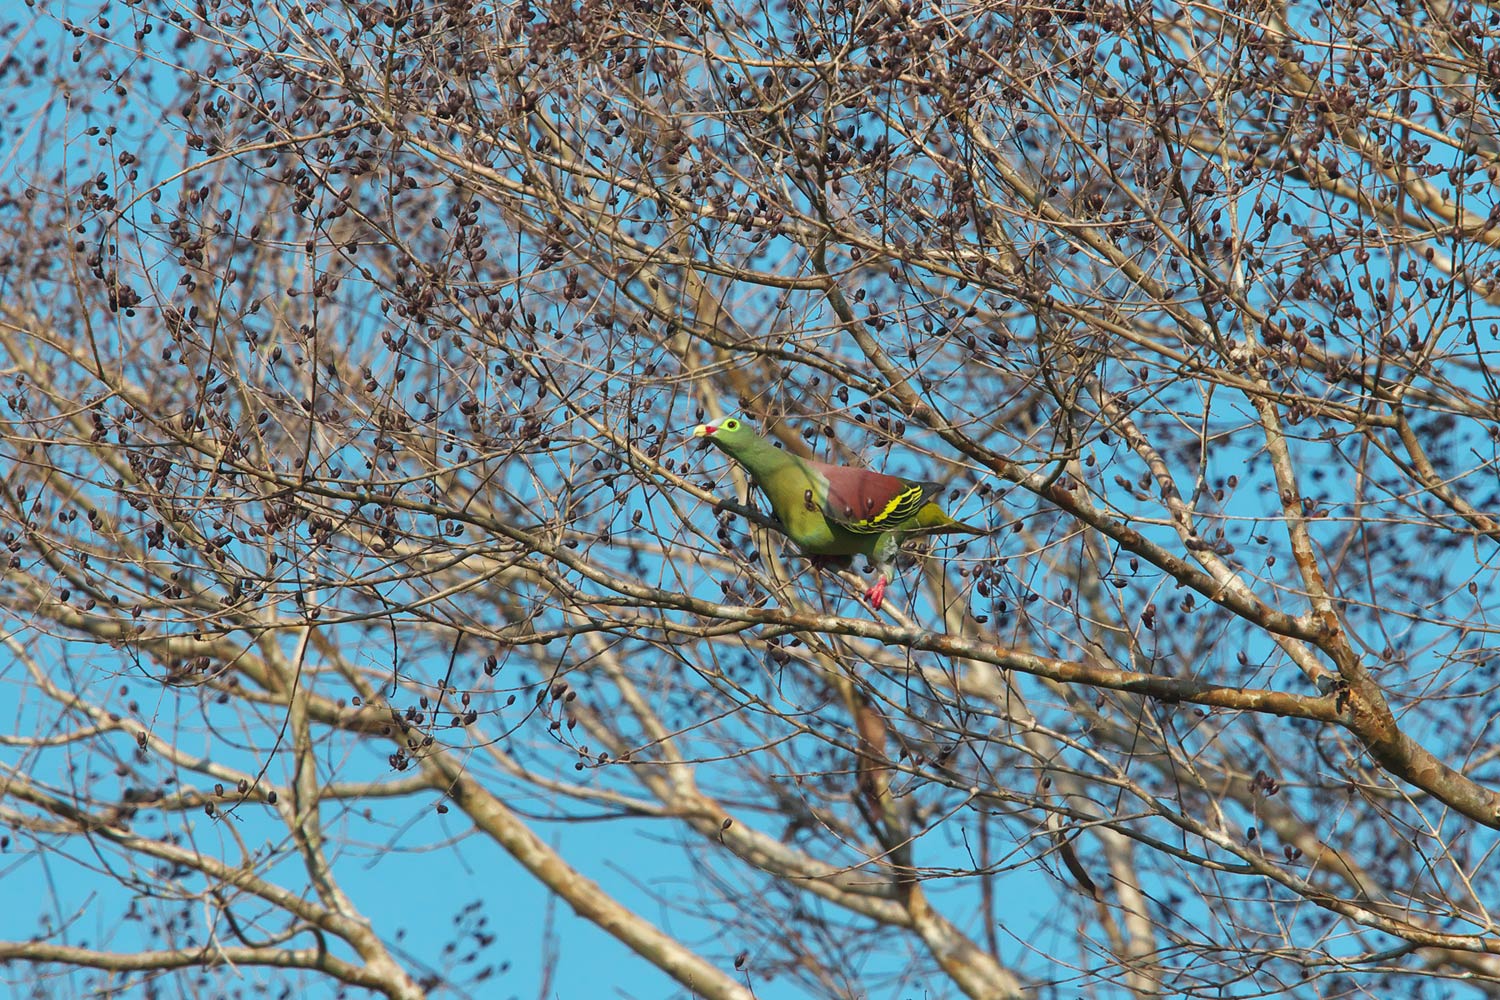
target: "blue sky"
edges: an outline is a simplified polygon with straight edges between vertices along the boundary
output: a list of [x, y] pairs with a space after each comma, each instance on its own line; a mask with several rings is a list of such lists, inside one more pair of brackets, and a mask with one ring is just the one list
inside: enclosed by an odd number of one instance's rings
[[[669, 256], [679, 215], [609, 174], [608, 120], [568, 120], [602, 176], [566, 191], [573, 229], [552, 229], [542, 206], [520, 222], [437, 166], [440, 153], [483, 153], [497, 189], [523, 176], [511, 153], [423, 118], [431, 145], [395, 158], [424, 182], [392, 195], [309, 142], [294, 156], [221, 158], [212, 143], [253, 139], [238, 121], [174, 107], [170, 31], [149, 36], [130, 68], [136, 99], [115, 110], [93, 46], [100, 33], [131, 46], [132, 14], [57, 6], [85, 27], [80, 41], [43, 16], [17, 36], [65, 72], [83, 50], [76, 91], [64, 102], [50, 71], [15, 92], [4, 171], [31, 179], [58, 206], [88, 178], [127, 208], [84, 210], [79, 241], [149, 293], [135, 315], [99, 313], [93, 342], [136, 383], [163, 387], [177, 427], [207, 413], [247, 430], [265, 408], [264, 446], [283, 472], [307, 451], [342, 517], [373, 481], [402, 498], [565, 532], [593, 567], [711, 599], [763, 600], [778, 544], [729, 521], [720, 550], [711, 498], [742, 498], [728, 460], [683, 444], [712, 384], [724, 409], [791, 411], [813, 454], [951, 482], [956, 515], [1008, 529], [943, 556], [951, 590], [1001, 638], [1084, 659], [1093, 640], [1111, 661], [1137, 669], [1315, 695], [1267, 637], [1071, 519], [900, 418], [882, 378], [851, 362], [847, 330], [815, 287], [811, 255], [788, 235], [754, 240], [729, 217], [694, 217], [678, 235], [696, 260], [811, 282], [801, 293], [724, 284], [722, 337], [744, 337], [756, 350], [667, 351], [692, 286], [641, 320], [658, 274], [638, 260], [601, 281], [584, 267], [579, 220], [618, 183], [632, 222], [620, 236]], [[806, 988], [756, 965], [771, 948], [734, 927], [716, 898], [742, 879], [751, 913], [775, 915], [787, 936], [809, 932], [774, 886], [679, 850], [675, 821], [605, 818], [606, 804], [552, 793], [485, 757], [485, 740], [504, 739], [513, 763], [565, 788], [643, 795], [627, 764], [573, 770], [588, 728], [564, 728], [569, 710], [536, 699], [557, 671], [577, 687], [583, 709], [634, 719], [585, 640], [513, 648], [496, 678], [480, 675], [483, 651], [509, 628], [577, 625], [532, 582], [505, 579], [506, 537], [455, 516], [433, 548], [392, 553], [354, 532], [325, 548], [314, 519], [287, 514], [265, 538], [247, 530], [284, 514], [277, 495], [237, 493], [207, 469], [172, 480], [184, 523], [214, 538], [235, 569], [161, 545], [113, 568], [149, 606], [175, 557], [194, 586], [253, 599], [295, 625], [316, 607], [334, 644], [369, 678], [396, 677], [391, 703], [405, 710], [447, 675], [455, 628], [470, 630], [453, 663], [484, 724], [467, 732], [438, 728], [580, 870], [676, 937], [723, 957], [749, 951], [748, 978], [760, 998], [799, 997]], [[1481, 752], [1494, 726], [1462, 716], [1489, 690], [1492, 556], [1458, 538], [1359, 433], [1326, 441], [1322, 415], [1288, 411], [1288, 440], [1305, 476], [1311, 538], [1337, 572], [1339, 606], [1412, 735], [1451, 760]], [[1050, 328], [986, 283], [865, 259], [839, 245], [829, 251], [859, 317], [947, 419], [1025, 469], [1081, 476], [1117, 520], [1174, 551], [1182, 549], [1153, 479], [1093, 403], [1062, 407], [1067, 385], [1035, 389], [1059, 337], [1078, 336], [1078, 357], [1111, 345], [1097, 329]], [[663, 997], [677, 987], [543, 891], [428, 791], [329, 814], [330, 828], [347, 837], [337, 874], [361, 910], [421, 965], [440, 966], [465, 906], [480, 898], [504, 995]], [[780, 663], [760, 631], [732, 643], [671, 642], [640, 626], [601, 632], [693, 756], [714, 759], [693, 773], [747, 823], [851, 864], [868, 848], [841, 830], [801, 830], [774, 807], [776, 794], [851, 807], [848, 704], [803, 651]], [[1200, 347], [1087, 252], [1053, 289], [1062, 306], [1119, 311], [1160, 343], [1095, 363], [1101, 383], [1169, 457], [1206, 538], [1271, 605], [1298, 614], [1306, 605], [1254, 412], [1243, 396], [1193, 370]], [[1246, 264], [1252, 305], [1311, 322], [1307, 336], [1373, 366], [1413, 329], [1433, 342], [1460, 387], [1482, 393], [1495, 309], [1457, 286], [1377, 310], [1375, 300], [1420, 253], [1399, 246], [1371, 264], [1333, 197], [1275, 176], [1204, 204], [1262, 220], [1271, 250]], [[1071, 933], [1075, 893], [1032, 814], [1008, 800], [983, 819], [958, 786], [933, 780], [904, 784], [905, 803], [938, 821], [915, 848], [931, 893], [980, 942], [979, 880], [938, 877], [974, 868], [981, 826], [991, 833], [1001, 957], [1022, 971], [1084, 991], [1112, 969]], [[1196, 759], [1255, 762], [1283, 740], [1301, 777], [1280, 792], [1330, 841], [1364, 850], [1425, 820], [1481, 859], [1495, 841], [1422, 802], [1387, 825], [1368, 825], [1381, 808], [1353, 798], [1364, 761], [1330, 727], [1252, 720], [1121, 698], [1118, 718]], [[6, 621], [33, 656], [108, 706], [226, 766], [289, 781], [277, 706], [213, 705], [205, 689], [160, 685], [172, 664], [99, 643], [54, 639], [18, 616]], [[865, 645], [846, 674], [932, 737], [957, 731], [963, 770], [1024, 801], [1044, 775], [1014, 717], [982, 704], [950, 711], [918, 674], [946, 663]], [[50, 907], [69, 941], [133, 943], [136, 928], [114, 922], [132, 901], [85, 844], [13, 838], [5, 888], [42, 904], [0, 909], [0, 937], [26, 938]], [[1334, 956], [1389, 942], [1322, 919], [1263, 878], [1213, 875], [1154, 854], [1141, 863], [1152, 912], [1179, 917], [1182, 947], [1212, 950], [1244, 928], [1208, 906], [1260, 901], [1261, 932], [1330, 936]], [[0, 750], [0, 758], [58, 786], [115, 795], [136, 782], [204, 783], [117, 735], [90, 749]], [[1165, 798], [1185, 793], [1115, 747], [1087, 709], [1098, 692], [1016, 678], [1029, 710], [1058, 730], [1057, 766], [1120, 771]], [[1491, 422], [1413, 403], [1414, 417], [1450, 480], [1485, 499], [1497, 463]], [[984, 129], [1041, 176], [1120, 139], [1108, 130], [1049, 146], [1011, 104], [980, 105]], [[113, 471], [75, 448], [59, 460], [133, 545], [168, 516], [131, 506]], [[875, 996], [940, 996], [944, 985], [900, 979], [906, 960], [852, 920], [847, 952]], [[930, 214], [879, 231], [851, 207], [846, 222], [891, 249], [929, 237], [957, 191], [936, 155], [902, 167], [934, 190]], [[182, 825], [206, 851], [285, 845], [263, 807], [243, 805], [227, 819], [194, 815]], [[400, 781], [389, 743], [330, 738], [318, 761], [324, 780]], [[0, 709], [16, 733], [77, 723], [38, 698], [18, 658], [0, 662]], [[1270, 382], [1329, 406], [1379, 408], [1360, 388], [1276, 353]], [[815, 608], [865, 614], [844, 587], [791, 558], [792, 593]], [[59, 252], [52, 284], [0, 286], [66, 317], [78, 259]], [[834, 114], [848, 148], [892, 139], [885, 107]], [[1123, 239], [1152, 274], [1197, 297], [1163, 242]], [[1079, 247], [1020, 215], [1004, 229], [1041, 260]], [[1368, 288], [1359, 322], [1333, 314], [1301, 281]], [[401, 298], [417, 263], [440, 269], [459, 304]], [[224, 101], [294, 100], [296, 88], [278, 76], [255, 88], [205, 87]], [[747, 184], [714, 179], [694, 196], [753, 213]], [[894, 590], [919, 623], [938, 620], [909, 568]], [[305, 683], [344, 698], [330, 653], [314, 652]], [[890, 195], [866, 172], [822, 210]], [[151, 606], [145, 626], [183, 636], [202, 624]], [[52, 600], [65, 601], [66, 571], [27, 555]], [[1222, 336], [1242, 337], [1244, 317], [1193, 301]], [[1164, 822], [1142, 816], [1138, 831], [1218, 855]], [[112, 397], [97, 410], [109, 435], [129, 431], [128, 405]], [[413, 506], [393, 527], [430, 539], [439, 519]], [[192, 332], [166, 343], [167, 309], [199, 310]], [[1327, 256], [1309, 265], [1297, 234], [1304, 226], [1329, 236]], [[1239, 804], [1214, 805], [1237, 832], [1265, 823]], [[48, 530], [81, 544], [88, 532], [62, 510]], [[1273, 966], [1227, 990], [1248, 996], [1285, 973]], [[827, 141], [822, 117], [792, 122], [798, 141]], [[739, 84], [700, 70], [703, 91], [724, 101]], [[461, 553], [459, 567], [403, 576], [404, 567]], [[705, 104], [683, 120], [710, 135], [721, 106]], [[345, 203], [386, 222], [377, 234], [338, 214]], [[171, 449], [134, 431], [142, 468]], [[750, 156], [763, 184], [788, 177], [788, 166]], [[204, 934], [203, 909], [188, 905], [175, 929]], [[428, 440], [439, 465], [486, 457], [449, 475], [423, 465]], [[298, 180], [316, 176], [310, 207], [292, 208]], [[607, 587], [567, 570], [560, 580], [608, 598]], [[268, 4], [245, 37], [274, 28], [280, 9]], [[1483, 268], [1495, 255], [1460, 243], [1465, 266]], [[1139, 70], [1118, 51], [1102, 59], [1122, 79]], [[281, 853], [271, 869], [297, 885], [296, 858]], [[358, 66], [379, 67], [380, 47], [363, 37]], [[730, 31], [721, 42], [755, 48], [765, 36]], [[261, 211], [288, 228], [250, 236]], [[1044, 90], [1060, 100], [1079, 94], [1062, 76]], [[1182, 192], [1150, 191], [1164, 209], [1181, 207]], [[790, 189], [786, 204], [813, 216], [808, 196]], [[542, 948], [548, 918], [560, 941], [555, 958]], [[323, 299], [308, 293], [332, 275], [342, 284]], [[392, 414], [431, 433], [392, 432]], [[244, 249], [218, 256], [225, 231]], [[1189, 166], [1212, 183], [1207, 156]]]

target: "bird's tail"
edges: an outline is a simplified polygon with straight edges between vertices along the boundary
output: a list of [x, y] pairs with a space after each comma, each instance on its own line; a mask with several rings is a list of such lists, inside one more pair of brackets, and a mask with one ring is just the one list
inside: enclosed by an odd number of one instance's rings
[[916, 533], [927, 534], [952, 533], [989, 534], [995, 529], [982, 528], [961, 522], [951, 517], [935, 503], [929, 502], [923, 506], [910, 521]]

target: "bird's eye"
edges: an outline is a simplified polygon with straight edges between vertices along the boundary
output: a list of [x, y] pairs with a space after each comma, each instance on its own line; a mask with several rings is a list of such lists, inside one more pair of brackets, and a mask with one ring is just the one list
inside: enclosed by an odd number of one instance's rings
[[739, 426], [739, 422], [734, 419], [730, 419], [724, 422], [723, 427], [726, 430], [732, 431], [737, 430]]

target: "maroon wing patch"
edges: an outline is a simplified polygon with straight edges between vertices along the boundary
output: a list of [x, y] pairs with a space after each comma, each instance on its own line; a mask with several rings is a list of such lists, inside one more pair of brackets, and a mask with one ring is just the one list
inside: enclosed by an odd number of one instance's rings
[[911, 481], [877, 472], [810, 461], [810, 466], [828, 482], [828, 492], [823, 504], [825, 517], [850, 531], [863, 534], [877, 534], [891, 529], [915, 515], [938, 488], [940, 484]]

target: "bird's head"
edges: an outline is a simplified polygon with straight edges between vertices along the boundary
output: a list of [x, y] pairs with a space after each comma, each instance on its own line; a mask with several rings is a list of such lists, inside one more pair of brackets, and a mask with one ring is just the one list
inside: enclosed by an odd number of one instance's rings
[[695, 427], [693, 436], [718, 446], [733, 455], [737, 447], [753, 440], [756, 436], [755, 432], [745, 423], [735, 418], [726, 418], [716, 422], [701, 424]]

